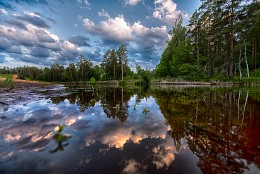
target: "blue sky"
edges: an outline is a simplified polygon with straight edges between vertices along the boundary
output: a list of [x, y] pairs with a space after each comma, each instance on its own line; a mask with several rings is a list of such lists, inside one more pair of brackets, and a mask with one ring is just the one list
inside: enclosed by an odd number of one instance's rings
[[136, 64], [140, 65], [144, 68], [153, 69], [159, 62], [162, 52], [166, 46], [165, 43], [169, 38], [168, 32], [171, 28], [177, 16], [182, 14], [187, 24], [190, 16], [200, 4], [199, 0], [0, 0], [0, 67], [6, 66], [13, 67], [25, 65], [43, 67], [56, 63], [66, 66], [70, 63], [75, 63], [79, 55], [83, 55], [89, 59], [95, 64], [99, 64], [102, 60], [103, 54], [107, 49], [118, 48], [121, 43], [127, 45], [129, 63], [130, 67], [134, 68]]

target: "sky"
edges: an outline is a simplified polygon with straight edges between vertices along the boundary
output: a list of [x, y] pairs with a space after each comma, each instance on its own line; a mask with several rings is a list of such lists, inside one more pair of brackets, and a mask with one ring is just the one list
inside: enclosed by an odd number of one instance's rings
[[168, 33], [171, 29], [178, 15], [182, 15], [187, 25], [189, 18], [200, 5], [200, 0], [0, 0], [0, 69], [5, 66], [12, 67], [22, 66], [26, 65], [30, 66], [45, 67], [55, 63], [66, 66], [77, 62], [79, 55], [83, 55], [90, 60], [95, 65], [101, 63], [104, 53], [109, 49], [117, 49], [120, 44], [125, 44], [128, 51], [129, 66], [133, 69], [137, 64], [143, 68], [152, 69], [159, 63], [161, 55], [166, 46], [166, 41], [170, 39]]

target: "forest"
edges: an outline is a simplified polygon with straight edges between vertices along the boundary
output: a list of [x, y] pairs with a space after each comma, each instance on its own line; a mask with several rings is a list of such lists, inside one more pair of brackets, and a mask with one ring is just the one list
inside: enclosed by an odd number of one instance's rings
[[240, 78], [254, 76], [260, 76], [259, 70], [260, 66], [260, 53], [259, 49], [260, 45], [260, 14], [259, 10], [260, 6], [260, 2], [256, 1], [246, 3], [241, 0], [232, 0], [228, 1], [218, 0], [201, 0], [202, 4], [198, 10], [192, 15], [188, 26], [183, 26], [183, 20], [181, 16], [176, 20], [175, 24], [170, 32], [172, 39], [168, 41], [168, 45], [163, 53], [159, 64], [156, 69], [156, 71], [159, 77], [181, 77], [188, 80], [197, 80], [213, 77], [222, 78], [232, 78], [236, 76]]
[[128, 58], [126, 45], [122, 44], [116, 49], [108, 49], [103, 56], [102, 64], [98, 65], [93, 65], [91, 61], [83, 55], [79, 55], [77, 63], [72, 63], [66, 66], [60, 65], [55, 63], [48, 67], [41, 68], [29, 66], [25, 66], [13, 68], [5, 67], [1, 70], [0, 74], [17, 74], [22, 79], [38, 80], [52, 82], [57, 81], [62, 82], [83, 81], [96, 80], [94, 81], [109, 80], [121, 80], [140, 79], [148, 82], [151, 80], [163, 80], [181, 79], [187, 81], [203, 81], [218, 80], [223, 81], [235, 79], [242, 80], [243, 78], [256, 77], [260, 77], [260, 10], [259, 12], [260, 4], [257, 0], [252, 0], [252, 2], [245, 2], [241, 0], [232, 0], [228, 1], [222, 0], [201, 0], [202, 4], [194, 13], [191, 17], [188, 25], [184, 25], [184, 19], [180, 14], [169, 34], [172, 38], [167, 41], [166, 47], [161, 56], [159, 64], [152, 70], [144, 69], [137, 64], [134, 72], [128, 65]]

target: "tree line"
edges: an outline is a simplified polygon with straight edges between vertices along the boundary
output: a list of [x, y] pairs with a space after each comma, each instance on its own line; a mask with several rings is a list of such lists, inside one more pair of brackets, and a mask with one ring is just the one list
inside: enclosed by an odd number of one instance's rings
[[139, 79], [144, 76], [149, 77], [146, 75], [149, 71], [143, 69], [137, 65], [137, 72], [135, 73], [131, 70], [128, 64], [128, 60], [127, 49], [125, 45], [121, 44], [118, 49], [108, 49], [105, 53], [103, 57], [102, 63], [99, 65], [94, 65], [89, 59], [82, 55], [79, 56], [76, 64], [72, 63], [65, 67], [56, 63], [53, 64], [49, 67], [40, 68], [33, 66], [23, 66], [14, 68], [4, 67], [2, 68], [0, 73], [5, 74], [17, 74], [20, 79], [38, 80], [42, 81], [53, 82], [57, 81], [62, 82], [67, 82], [88, 81], [92, 78], [98, 81], [111, 80], [124, 80], [124, 78], [129, 79]]
[[191, 17], [190, 21], [188, 26], [183, 26], [183, 21], [182, 16], [179, 16], [169, 34], [173, 37], [167, 42], [167, 47], [163, 53], [160, 62], [156, 68], [157, 75], [160, 77], [180, 77], [189, 80], [197, 80], [210, 77], [223, 77], [232, 78], [239, 75], [240, 79], [244, 76], [248, 77], [251, 75], [260, 75], [260, 53], [259, 49], [260, 45], [260, 2], [253, 0], [252, 2], [241, 0], [201, 0], [202, 4]]

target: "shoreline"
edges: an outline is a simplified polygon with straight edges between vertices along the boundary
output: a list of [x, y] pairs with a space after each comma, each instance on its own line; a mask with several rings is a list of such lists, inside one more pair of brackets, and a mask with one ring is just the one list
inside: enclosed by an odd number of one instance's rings
[[[6, 87], [0, 88], [0, 105], [6, 106], [11, 105], [21, 104], [25, 104], [54, 96], [57, 96], [64, 95], [64, 89], [65, 89], [64, 85], [59, 84], [55, 84], [47, 82], [29, 81], [17, 79], [13, 79], [13, 83], [14, 83], [12, 87]], [[1, 81], [4, 79], [0, 79]]]
[[[87, 85], [89, 85], [89, 82], [83, 82], [61, 83], [63, 82], [56, 83], [46, 82], [32, 81], [16, 79], [12, 79], [13, 83], [12, 87], [6, 87], [0, 88], [0, 105], [1, 105], [24, 104], [46, 98], [65, 95], [65, 91], [66, 87], [65, 86], [82, 84]], [[202, 87], [217, 87], [221, 86], [225, 87], [240, 86], [259, 86], [259, 83], [252, 84], [250, 83], [246, 85], [242, 83], [234, 82], [174, 82], [163, 81], [159, 82], [151, 82], [150, 85], [156, 87], [179, 86], [179, 87], [183, 86], [187, 87], [188, 86], [193, 87], [191, 86]], [[106, 84], [110, 87], [120, 87], [119, 82], [121, 81], [97, 81], [96, 84], [101, 86]], [[0, 78], [0, 81], [4, 81], [6, 78]]]

